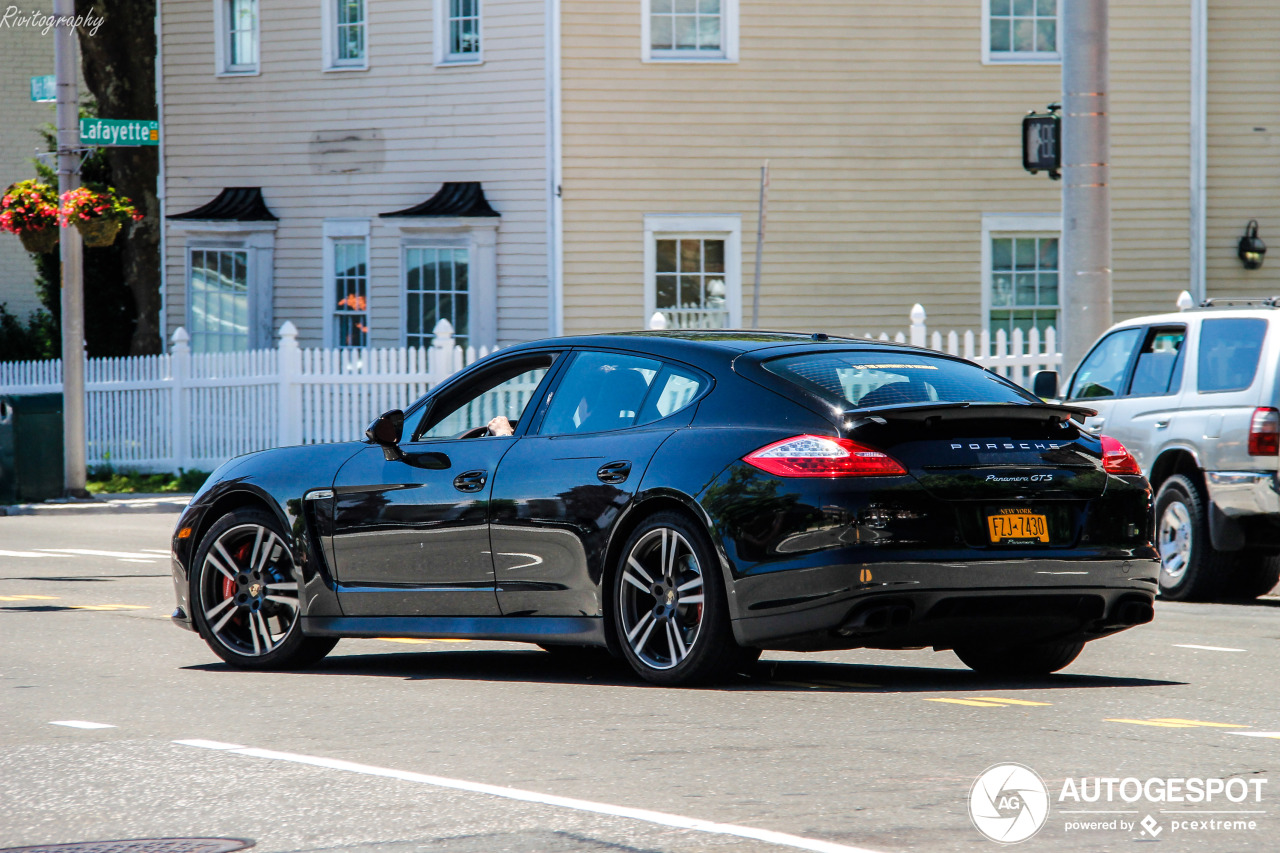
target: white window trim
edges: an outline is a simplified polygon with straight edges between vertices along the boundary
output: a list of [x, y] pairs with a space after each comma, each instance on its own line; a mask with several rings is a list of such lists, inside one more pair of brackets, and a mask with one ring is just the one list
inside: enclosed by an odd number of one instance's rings
[[494, 348], [497, 343], [497, 279], [496, 246], [499, 221], [492, 217], [395, 217], [380, 220], [381, 224], [398, 231], [399, 241], [397, 281], [399, 329], [399, 346], [408, 346], [408, 333], [404, 320], [408, 315], [406, 283], [407, 249], [438, 247], [465, 248], [469, 250], [468, 290], [469, 296], [469, 346]]
[[229, 62], [229, 23], [226, 12], [228, 0], [213, 0], [214, 12], [215, 77], [234, 77], [257, 76], [261, 75], [261, 39], [262, 35], [261, 16], [261, 0], [258, 1], [257, 29], [254, 61], [251, 66], [231, 66]]
[[370, 40], [370, 0], [365, 0], [364, 13], [364, 56], [359, 60], [339, 60], [337, 46], [337, 29], [336, 0], [320, 0], [322, 27], [322, 72], [340, 72], [365, 71], [369, 69]]
[[[1055, 232], [1059, 235], [1059, 247], [1061, 247], [1062, 217], [1060, 213], [984, 213], [982, 217], [981, 230], [981, 329], [989, 331], [991, 305], [992, 257], [991, 241], [994, 235], [1017, 236], [1021, 234]], [[1061, 321], [1063, 278], [1059, 272], [1059, 326]], [[1058, 332], [1061, 341], [1061, 328]]]
[[990, 10], [991, 0], [980, 0], [982, 11], [981, 38], [981, 60], [983, 65], [1044, 65], [1061, 64], [1061, 52], [1063, 35], [1062, 22], [1062, 4], [1069, 0], [1058, 0], [1057, 13], [1057, 36], [1059, 50], [1054, 52], [1000, 52], [992, 53], [990, 43]]
[[185, 235], [184, 258], [184, 310], [185, 324], [189, 331], [194, 328], [191, 313], [191, 252], [195, 250], [248, 250], [250, 275], [249, 290], [249, 349], [271, 348], [274, 344], [273, 313], [273, 271], [276, 222], [203, 221], [197, 220], [170, 220], [167, 227], [171, 235]]
[[479, 12], [478, 18], [480, 51], [475, 54], [469, 54], [464, 56], [452, 57], [449, 52], [450, 35], [449, 28], [449, 0], [434, 0], [434, 65], [438, 67], [443, 66], [472, 66], [484, 64], [484, 39], [484, 11], [485, 3], [481, 0], [477, 0]]
[[729, 328], [740, 328], [742, 324], [742, 279], [741, 214], [644, 214], [644, 309], [640, 328], [647, 328], [650, 319], [657, 310], [656, 305], [656, 240], [662, 238], [677, 238], [681, 237], [725, 240], [725, 265], [726, 303], [729, 313]]
[[651, 44], [651, 0], [641, 0], [641, 60], [646, 63], [691, 63], [698, 64], [713, 63], [730, 64], [739, 62], [739, 0], [721, 0], [722, 17], [721, 28], [722, 45], [719, 53], [699, 56], [695, 55], [696, 51], [669, 51], [654, 53]]
[[333, 306], [335, 262], [334, 241], [361, 239], [365, 240], [366, 274], [366, 320], [369, 330], [366, 334], [366, 345], [372, 346], [373, 325], [371, 309], [372, 305], [372, 261], [370, 240], [371, 224], [369, 219], [328, 219], [323, 222], [322, 273], [322, 292], [321, 309], [323, 321], [323, 344], [325, 348], [337, 348], [337, 343], [333, 320], [334, 314]]

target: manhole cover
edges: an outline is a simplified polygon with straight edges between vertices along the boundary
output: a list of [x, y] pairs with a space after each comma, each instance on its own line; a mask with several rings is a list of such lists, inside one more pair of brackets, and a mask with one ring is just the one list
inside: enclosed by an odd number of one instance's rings
[[152, 838], [144, 839], [113, 840], [27, 846], [0, 849], [0, 853], [230, 853], [252, 847], [255, 842], [251, 840], [215, 838]]

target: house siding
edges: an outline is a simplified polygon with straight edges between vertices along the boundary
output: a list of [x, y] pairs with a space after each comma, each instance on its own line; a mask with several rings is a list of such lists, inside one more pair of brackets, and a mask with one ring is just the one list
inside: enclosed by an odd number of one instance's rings
[[[280, 220], [275, 239], [273, 325], [294, 321], [304, 345], [320, 345], [328, 312], [322, 265], [322, 223], [325, 218], [371, 219], [369, 316], [373, 346], [401, 344], [399, 232], [377, 214], [410, 207], [435, 193], [444, 181], [481, 181], [490, 204], [500, 213], [497, 262], [497, 343], [502, 344], [543, 336], [548, 328], [547, 301], [544, 26], [542, 4], [531, 0], [484, 0], [484, 64], [458, 67], [433, 67], [431, 3], [424, 0], [384, 0], [368, 3], [369, 70], [322, 72], [320, 4], [313, 0], [261, 4], [260, 75], [219, 78], [214, 72], [213, 0], [166, 0], [163, 4], [166, 202], [169, 215], [202, 206], [226, 186], [262, 186], [266, 203]], [[186, 324], [185, 249], [188, 239], [171, 231], [166, 260], [168, 329]], [[370, 153], [319, 155], [314, 137], [345, 133], [381, 139], [365, 145]]]
[[[39, 27], [0, 27], [0, 78], [5, 84], [0, 90], [0, 192], [14, 182], [35, 177], [35, 170], [31, 160], [36, 153], [47, 150], [38, 128], [55, 120], [53, 103], [35, 103], [30, 100], [28, 81], [30, 77], [54, 73], [53, 32], [43, 33]], [[35, 288], [35, 266], [15, 235], [0, 232], [0, 303], [5, 304], [8, 312], [24, 319], [32, 312], [42, 307]], [[52, 0], [24, 3], [20, 8], [22, 15], [32, 12], [51, 13]]]
[[[1272, 0], [1232, 0], [1228, 2], [1210, 2], [1208, 28], [1206, 218], [1206, 289], [1209, 296], [1271, 297], [1280, 294], [1280, 49], [1280, 7]], [[1237, 245], [1248, 221], [1259, 221], [1259, 234], [1270, 248], [1262, 269], [1246, 271], [1237, 256]]]
[[[1022, 114], [1059, 98], [1060, 66], [981, 64], [981, 2], [919, 2], [905, 15], [898, 4], [741, 2], [739, 63], [671, 64], [641, 62], [641, 0], [563, 0], [565, 332], [594, 332], [643, 324], [643, 216], [647, 213], [742, 214], [743, 322], [749, 324], [760, 166], [771, 163], [760, 326], [861, 333], [902, 327], [912, 302], [925, 302], [933, 328], [981, 326], [981, 222], [983, 213], [1059, 212], [1060, 184], [1021, 171], [1018, 126]], [[1159, 0], [1131, 9], [1111, 4], [1115, 316], [1168, 307], [1189, 279], [1188, 206], [1189, 8], [1184, 0]]]

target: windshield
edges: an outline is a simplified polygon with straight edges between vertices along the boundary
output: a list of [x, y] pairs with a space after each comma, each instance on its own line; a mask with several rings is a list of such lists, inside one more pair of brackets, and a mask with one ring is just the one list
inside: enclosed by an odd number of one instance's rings
[[813, 353], [771, 359], [763, 365], [767, 370], [842, 407], [872, 408], [885, 406], [926, 403], [1016, 403], [1039, 402], [1036, 397], [972, 363], [915, 354], [850, 351]]

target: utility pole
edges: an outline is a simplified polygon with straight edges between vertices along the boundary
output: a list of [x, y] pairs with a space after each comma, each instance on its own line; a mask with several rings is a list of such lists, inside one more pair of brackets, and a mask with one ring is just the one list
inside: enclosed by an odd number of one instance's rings
[[1074, 370], [1096, 338], [1112, 324], [1112, 292], [1109, 166], [1109, 67], [1108, 0], [1063, 0], [1062, 5], [1062, 171], [1063, 177], [1060, 267], [1061, 330], [1065, 373]]
[[[60, 238], [62, 368], [64, 448], [64, 489], [67, 497], [87, 497], [86, 485], [85, 370], [82, 242], [79, 231], [73, 227], [63, 228]], [[73, 26], [61, 24], [55, 28], [55, 46], [58, 196], [79, 186], [79, 121], [76, 34]], [[69, 21], [75, 18], [74, 0], [54, 0], [54, 16], [61, 21]]]
[[766, 230], [767, 206], [767, 192], [769, 184], [769, 162], [767, 159], [761, 171], [754, 277], [751, 329], [759, 328], [759, 318], [762, 272], [763, 253]]

